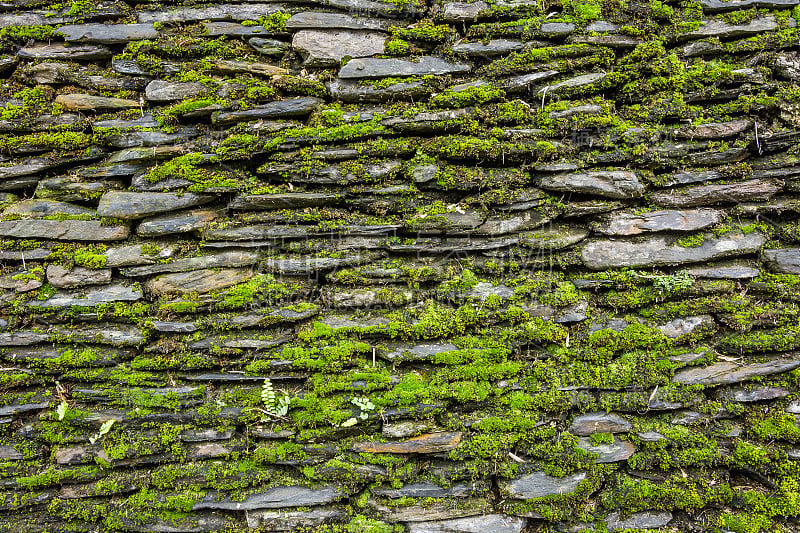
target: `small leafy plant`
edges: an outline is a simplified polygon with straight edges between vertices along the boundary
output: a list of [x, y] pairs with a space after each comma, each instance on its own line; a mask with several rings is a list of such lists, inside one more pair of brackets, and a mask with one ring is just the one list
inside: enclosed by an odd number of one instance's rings
[[89, 438], [90, 443], [93, 444], [96, 442], [109, 432], [115, 421], [114, 419], [110, 419], [103, 423], [100, 428], [98, 433]]
[[277, 418], [284, 417], [288, 412], [291, 400], [287, 394], [277, 398], [275, 390], [269, 378], [265, 378], [264, 382], [262, 386], [261, 399], [264, 406], [263, 412], [269, 416]]
[[352, 417], [348, 419], [341, 424], [341, 427], [350, 427], [358, 423], [359, 419], [363, 421], [369, 417], [369, 412], [375, 409], [375, 406], [368, 397], [355, 397], [350, 400], [352, 404], [359, 408], [360, 412], [358, 417]]

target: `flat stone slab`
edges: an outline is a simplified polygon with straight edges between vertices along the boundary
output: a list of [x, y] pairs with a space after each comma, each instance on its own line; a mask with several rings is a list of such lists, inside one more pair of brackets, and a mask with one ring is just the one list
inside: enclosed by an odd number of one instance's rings
[[645, 189], [634, 172], [623, 170], [614, 171], [599, 171], [569, 174], [558, 174], [550, 176], [542, 176], [539, 181], [539, 186], [544, 189], [565, 192], [571, 192], [594, 195], [617, 199], [624, 199], [640, 197]]
[[246, 269], [210, 269], [208, 270], [196, 270], [188, 272], [166, 274], [147, 281], [145, 285], [152, 292], [160, 295], [175, 294], [186, 294], [197, 293], [202, 294], [229, 287], [247, 280], [253, 276], [253, 271]]
[[572, 493], [577, 489], [581, 482], [586, 479], [586, 472], [580, 472], [561, 478], [550, 476], [542, 472], [534, 472], [513, 480], [501, 482], [501, 492], [506, 496], [510, 498], [526, 500], [554, 495], [560, 495]]
[[697, 384], [710, 386], [737, 383], [748, 380], [755, 377], [771, 375], [790, 371], [800, 366], [800, 355], [791, 353], [788, 358], [771, 360], [766, 362], [743, 365], [724, 361], [701, 367], [691, 367], [682, 369], [675, 373], [671, 381], [675, 383], [688, 384]]
[[353, 444], [353, 450], [360, 453], [384, 453], [413, 454], [420, 453], [424, 454], [445, 452], [456, 448], [461, 441], [462, 437], [462, 432], [441, 432], [437, 433], [424, 434], [401, 442], [357, 442]]
[[747, 234], [733, 232], [716, 238], [713, 234], [704, 234], [702, 243], [698, 246], [681, 246], [676, 243], [672, 243], [665, 237], [653, 237], [640, 242], [616, 240], [599, 240], [587, 242], [581, 249], [581, 258], [588, 268], [602, 270], [611, 268], [677, 265], [689, 263], [698, 263], [726, 257], [756, 253], [767, 240], [761, 233], [755, 232]]
[[725, 215], [723, 211], [712, 209], [691, 209], [687, 210], [660, 210], [641, 213], [635, 212], [615, 212], [608, 216], [603, 222], [596, 225], [594, 230], [606, 235], [622, 236], [635, 235], [648, 232], [671, 231], [692, 231], [704, 229], [721, 221]]
[[314, 97], [299, 97], [283, 100], [270, 102], [253, 108], [241, 111], [232, 111], [219, 113], [214, 119], [214, 122], [220, 124], [231, 124], [239, 122], [269, 119], [303, 117], [307, 116], [318, 106], [324, 101]]
[[2, 212], [2, 216], [17, 215], [26, 217], [37, 218], [55, 215], [90, 215], [94, 214], [94, 210], [70, 203], [46, 199], [39, 199], [35, 198], [19, 201], [14, 203], [5, 208]]
[[[726, 23], [722, 21], [714, 19], [706, 20], [704, 25], [702, 25], [697, 29], [678, 36], [678, 41], [702, 39], [710, 37], [716, 37], [722, 39], [727, 39], [755, 35], [774, 30], [778, 28], [778, 24], [772, 14], [758, 19], [755, 19], [745, 24], [736, 25]], [[791, 28], [797, 25], [793, 19], [788, 22]]]
[[100, 220], [49, 220], [39, 219], [37, 220], [22, 220], [0, 221], [0, 236], [20, 238], [33, 238], [72, 241], [113, 241], [126, 239], [130, 233], [130, 228], [126, 226], [103, 226]]
[[301, 30], [293, 35], [292, 48], [304, 57], [304, 65], [311, 67], [323, 67], [338, 66], [343, 58], [347, 56], [354, 58], [365, 57], [384, 53], [384, 43], [387, 38], [386, 34], [374, 32], [361, 32], [341, 30]]
[[587, 436], [596, 433], [622, 433], [630, 431], [632, 426], [626, 419], [617, 414], [613, 413], [596, 412], [577, 416], [573, 420], [569, 428], [570, 433], [581, 436]]
[[127, 99], [108, 97], [104, 97], [78, 93], [74, 94], [57, 95], [55, 102], [63, 106], [65, 110], [76, 111], [113, 111], [118, 110], [140, 108], [140, 103], [136, 101]]
[[118, 44], [133, 41], [158, 38], [158, 33], [152, 23], [130, 24], [111, 24], [94, 23], [86, 24], [64, 25], [55, 30], [56, 34], [62, 35], [67, 42], [86, 42], [106, 44]]
[[350, 15], [342, 14], [307, 11], [293, 15], [286, 21], [286, 29], [290, 31], [309, 29], [315, 29], [328, 30], [333, 29], [356, 30], [369, 30], [388, 31], [392, 21], [365, 17], [355, 17]]
[[800, 248], [785, 248], [783, 249], [770, 249], [764, 250], [763, 255], [767, 263], [773, 271], [786, 274], [800, 274]]
[[[377, 511], [383, 520], [391, 522], [424, 522], [436, 524], [424, 524], [424, 527], [440, 527], [444, 525], [449, 528], [453, 525], [463, 527], [459, 524], [449, 524], [450, 520], [458, 518], [474, 516], [485, 516], [491, 514], [493, 510], [490, 504], [485, 498], [477, 497], [468, 498], [433, 500], [427, 500], [423, 503], [406, 506], [401, 506], [384, 505], [373, 500], [368, 500], [368, 505]], [[497, 524], [490, 524], [490, 531], [496, 531]], [[439, 521], [449, 521], [446, 525]], [[452, 528], [445, 531], [452, 532]]]
[[52, 44], [40, 44], [27, 46], [19, 50], [18, 56], [24, 58], [50, 60], [83, 61], [88, 61], [108, 59], [113, 56], [113, 52], [104, 46], [96, 45], [72, 45], [60, 43]]
[[753, 127], [753, 122], [748, 118], [720, 123], [708, 123], [678, 130], [675, 134], [679, 137], [694, 139], [714, 139], [730, 137], [737, 135]]
[[631, 457], [635, 451], [635, 448], [631, 442], [617, 439], [612, 443], [592, 444], [590, 438], [586, 437], [581, 437], [578, 443], [578, 447], [590, 453], [598, 454], [597, 463], [610, 463], [624, 461]]
[[436, 344], [422, 344], [393, 347], [392, 351], [379, 353], [380, 357], [390, 361], [422, 360], [426, 360], [437, 354], [460, 350], [455, 345], [448, 343], [440, 343]]
[[145, 87], [145, 97], [148, 101], [159, 102], [169, 102], [197, 96], [209, 91], [210, 89], [202, 83], [194, 82], [170, 82], [158, 80], [153, 80]]
[[165, 22], [176, 21], [192, 21], [257, 20], [261, 17], [280, 12], [285, 12], [286, 6], [275, 3], [250, 3], [245, 5], [233, 4], [221, 4], [204, 7], [190, 7], [167, 9], [155, 11], [140, 11], [137, 16], [139, 23]]
[[171, 262], [133, 267], [123, 270], [123, 275], [132, 277], [147, 276], [164, 273], [186, 272], [190, 271], [226, 267], [235, 267], [248, 266], [256, 263], [259, 258], [259, 253], [250, 251], [226, 251], [215, 254], [177, 259]]
[[136, 229], [137, 234], [144, 237], [156, 237], [173, 234], [189, 232], [202, 229], [221, 216], [221, 212], [210, 209], [197, 209], [195, 210], [178, 212], [157, 217], [149, 218], [141, 222]]
[[100, 199], [97, 211], [98, 215], [117, 218], [125, 220], [144, 218], [150, 215], [173, 211], [206, 203], [214, 200], [215, 196], [205, 195], [198, 195], [191, 193], [167, 193], [111, 191], [105, 193]]
[[74, 306], [86, 307], [87, 308], [115, 302], [128, 302], [140, 300], [143, 296], [141, 289], [134, 286], [126, 286], [119, 284], [114, 284], [91, 290], [82, 295], [76, 295], [68, 293], [58, 293], [45, 300], [33, 300], [28, 303], [28, 307], [37, 308], [65, 309]]
[[258, 528], [262, 531], [293, 531], [299, 528], [315, 528], [327, 524], [347, 521], [347, 516], [342, 510], [334, 509], [313, 509], [306, 511], [251, 511], [246, 514], [247, 526], [251, 528]]
[[715, 13], [739, 10], [744, 10], [753, 7], [757, 8], [776, 9], [785, 9], [800, 5], [800, 0], [700, 0], [704, 13]]
[[755, 179], [736, 183], [700, 185], [670, 190], [653, 192], [651, 196], [654, 204], [669, 207], [693, 207], [723, 203], [732, 203], [766, 201], [783, 189], [783, 185], [778, 181], [766, 179]]
[[408, 524], [408, 533], [451, 533], [455, 532], [464, 533], [521, 533], [524, 529], [527, 521], [523, 518], [506, 515], [494, 514], [485, 515], [438, 521], [412, 522]]
[[203, 500], [193, 505], [193, 510], [209, 509], [245, 511], [260, 509], [268, 509], [290, 507], [298, 507], [322, 505], [336, 501], [348, 495], [341, 486], [335, 485], [314, 489], [302, 486], [296, 486], [276, 487], [260, 493], [251, 494], [243, 499], [234, 501], [220, 493], [207, 493]]
[[653, 512], [647, 511], [632, 514], [624, 519], [619, 512], [613, 512], [606, 517], [606, 527], [609, 532], [625, 530], [645, 530], [658, 529], [666, 526], [671, 521], [673, 517], [672, 513], [668, 511], [660, 512]]
[[256, 210], [288, 209], [320, 206], [333, 204], [342, 199], [342, 195], [331, 193], [286, 193], [282, 194], [266, 194], [260, 195], [238, 196], [232, 200], [229, 205], [229, 209]]
[[339, 77], [343, 79], [373, 78], [454, 74], [465, 73], [471, 71], [471, 65], [456, 62], [452, 62], [433, 56], [423, 56], [415, 60], [410, 60], [389, 58], [385, 59], [363, 58], [353, 59], [340, 69]]

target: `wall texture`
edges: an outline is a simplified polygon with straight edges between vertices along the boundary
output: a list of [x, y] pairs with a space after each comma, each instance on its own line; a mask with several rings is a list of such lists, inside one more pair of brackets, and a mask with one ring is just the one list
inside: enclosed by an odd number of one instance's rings
[[800, 532], [800, 252], [800, 87], [800, 0], [564, 1], [313, 0], [281, 3], [134, 4], [111, 0], [52, 4], [47, 0], [8, 0], [0, 8], [0, 532], [154, 532], [267, 531], [477, 533], [612, 531]]

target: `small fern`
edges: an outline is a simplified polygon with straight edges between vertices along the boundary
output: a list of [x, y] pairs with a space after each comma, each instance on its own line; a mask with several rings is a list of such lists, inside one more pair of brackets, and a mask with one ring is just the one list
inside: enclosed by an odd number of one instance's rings
[[264, 412], [268, 415], [274, 417], [284, 417], [288, 412], [291, 401], [290, 397], [286, 395], [278, 397], [270, 379], [266, 377], [262, 386], [261, 397], [262, 402], [264, 405]]
[[265, 378], [262, 388], [261, 395], [261, 399], [266, 411], [271, 412], [275, 411], [276, 403], [276, 396], [274, 388], [269, 378]]

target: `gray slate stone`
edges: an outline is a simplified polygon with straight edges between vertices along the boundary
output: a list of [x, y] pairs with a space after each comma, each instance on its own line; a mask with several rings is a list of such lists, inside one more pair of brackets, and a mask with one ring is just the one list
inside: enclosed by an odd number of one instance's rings
[[246, 269], [216, 269], [212, 270], [196, 270], [188, 272], [165, 274], [147, 281], [145, 285], [149, 291], [159, 295], [177, 294], [177, 295], [194, 293], [203, 294], [213, 291], [226, 288], [248, 280], [253, 276], [253, 272]]
[[610, 432], [613, 433], [622, 433], [630, 431], [632, 426], [626, 419], [615, 413], [595, 412], [574, 417], [569, 429], [570, 433], [581, 436], [587, 436], [596, 433]]
[[157, 217], [149, 218], [141, 222], [137, 228], [137, 234], [144, 237], [154, 237], [179, 233], [184, 233], [201, 229], [221, 216], [221, 212], [209, 209], [197, 209], [195, 210], [178, 212]]
[[378, 19], [363, 17], [355, 17], [344, 14], [328, 13], [307, 11], [293, 15], [286, 23], [287, 30], [291, 31], [307, 29], [318, 29], [327, 30], [334, 29], [357, 30], [387, 31], [392, 23], [388, 20]]
[[709, 386], [737, 383], [748, 380], [755, 377], [771, 375], [790, 371], [800, 366], [800, 356], [796, 354], [790, 354], [786, 359], [775, 359], [770, 361], [743, 365], [737, 363], [721, 361], [704, 367], [691, 367], [682, 369], [675, 373], [671, 381], [675, 383], [688, 384], [699, 384]]
[[[678, 36], [678, 40], [691, 40], [702, 39], [710, 37], [717, 37], [721, 39], [726, 39], [750, 36], [777, 29], [778, 25], [773, 15], [769, 15], [762, 18], [755, 19], [745, 24], [738, 25], [728, 24], [722, 21], [714, 19], [708, 20], [697, 29]], [[790, 18], [789, 25], [793, 28], [796, 24], [794, 20]]]
[[456, 74], [469, 72], [471, 68], [469, 64], [452, 62], [433, 56], [423, 56], [415, 60], [398, 59], [392, 58], [384, 59], [362, 58], [352, 60], [340, 69], [339, 77], [343, 79], [372, 78], [391, 77], [437, 75]]
[[619, 512], [613, 512], [606, 517], [606, 527], [609, 532], [625, 530], [631, 530], [658, 529], [666, 526], [672, 520], [673, 516], [669, 511], [657, 512], [646, 511], [632, 514], [624, 519]]
[[206, 494], [203, 500], [194, 505], [193, 510], [208, 509], [247, 511], [251, 510], [322, 505], [336, 501], [347, 496], [342, 487], [337, 485], [333, 485], [316, 489], [300, 486], [275, 487], [264, 492], [251, 494], [243, 499], [231, 500], [223, 494], [210, 492]]
[[251, 511], [246, 514], [247, 526], [251, 528], [258, 528], [262, 531], [293, 531], [299, 528], [315, 528], [327, 524], [346, 521], [347, 515], [340, 509], [313, 509], [306, 511]]
[[510, 481], [501, 482], [501, 491], [510, 498], [521, 499], [525, 500], [553, 495], [566, 494], [574, 492], [578, 487], [582, 481], [586, 479], [586, 472], [580, 472], [561, 478], [550, 476], [542, 472], [535, 472]]
[[13, 203], [3, 210], [2, 216], [17, 215], [25, 217], [36, 218], [55, 215], [81, 215], [94, 214], [94, 210], [77, 205], [53, 200], [43, 199], [29, 199]]
[[481, 0], [473, 2], [445, 2], [437, 16], [445, 22], [452, 23], [475, 21], [484, 13], [489, 12], [489, 5]]
[[107, 241], [124, 240], [129, 236], [130, 230], [128, 226], [105, 226], [98, 220], [13, 220], [11, 221], [0, 221], [0, 236], [20, 238], [32, 238], [74, 241]]
[[408, 524], [410, 533], [485, 533], [489, 532], [496, 533], [521, 533], [524, 529], [527, 521], [523, 518], [506, 515], [494, 514], [460, 518], [448, 520], [423, 522], [412, 522]]
[[112, 274], [110, 269], [90, 269], [78, 266], [74, 266], [69, 270], [60, 265], [56, 264], [51, 264], [47, 266], [46, 272], [48, 281], [53, 287], [60, 288], [72, 288], [93, 285], [110, 283]]
[[143, 218], [152, 215], [198, 205], [210, 202], [215, 198], [209, 195], [198, 195], [190, 193], [159, 193], [145, 192], [141, 193], [135, 192], [112, 191], [106, 193], [101, 197], [97, 211], [98, 215], [123, 219], [127, 220]]
[[232, 200], [229, 206], [230, 209], [249, 210], [260, 210], [289, 209], [330, 205], [335, 203], [343, 197], [341, 195], [333, 193], [284, 193], [282, 194], [266, 194], [260, 195], [238, 196]]
[[703, 229], [717, 223], [723, 219], [725, 214], [723, 211], [712, 209], [694, 209], [692, 210], [660, 210], [641, 213], [637, 212], [615, 212], [607, 217], [602, 223], [596, 225], [595, 230], [606, 235], [622, 236], [635, 235], [647, 232], [670, 231], [691, 231]]
[[773, 271], [786, 274], [800, 274], [800, 248], [784, 248], [782, 249], [772, 249], [764, 250], [763, 255], [767, 263]]
[[267, 119], [301, 117], [307, 116], [318, 106], [324, 101], [314, 97], [300, 97], [270, 102], [253, 108], [241, 111], [222, 112], [213, 119], [217, 123], [223, 125], [246, 121], [262, 120]]
[[133, 100], [109, 97], [96, 96], [87, 94], [75, 94], [58, 95], [54, 101], [61, 105], [66, 109], [72, 111], [114, 111], [128, 109], [140, 108], [140, 103]]
[[291, 48], [290, 44], [274, 39], [270, 39], [255, 37], [248, 40], [248, 44], [258, 52], [268, 56], [281, 56]]
[[459, 350], [455, 345], [448, 343], [440, 343], [436, 344], [429, 344], [411, 345], [394, 347], [391, 352], [379, 352], [380, 357], [390, 361], [423, 360], [428, 359], [434, 355]]
[[699, 246], [683, 247], [675, 243], [669, 243], [666, 237], [656, 236], [640, 242], [609, 240], [599, 240], [587, 242], [581, 249], [581, 258], [587, 267], [600, 270], [609, 268], [659, 266], [674, 265], [703, 262], [726, 257], [756, 253], [766, 241], [765, 237], [756, 231], [748, 234], [733, 232], [719, 237], [709, 234], [704, 235], [703, 243]]
[[292, 46], [304, 59], [304, 65], [311, 67], [323, 67], [338, 66], [343, 58], [347, 56], [354, 58], [371, 56], [384, 53], [384, 43], [387, 38], [386, 34], [374, 32], [362, 32], [338, 30], [300, 30], [293, 35]]
[[203, 7], [187, 7], [149, 11], [140, 11], [137, 16], [139, 23], [182, 21], [186, 22], [193, 21], [240, 20], [257, 20], [262, 16], [268, 16], [274, 13], [287, 11], [285, 5], [274, 3], [250, 3], [241, 5], [235, 4], [220, 4]]
[[91, 290], [80, 296], [70, 293], [58, 293], [45, 300], [33, 300], [28, 303], [28, 307], [37, 308], [49, 308], [62, 309], [69, 308], [73, 306], [87, 307], [95, 307], [103, 304], [117, 302], [126, 302], [137, 301], [143, 297], [142, 290], [134, 286], [126, 286], [119, 284], [114, 284]]
[[118, 44], [147, 39], [155, 39], [159, 36], [152, 23], [134, 24], [110, 24], [95, 23], [91, 24], [64, 25], [58, 28], [55, 33], [63, 36], [67, 42], [86, 42], [106, 44]]
[[493, 39], [486, 42], [479, 41], [473, 42], [458, 43], [452, 47], [453, 52], [468, 56], [487, 57], [506, 54], [525, 49], [526, 45], [524, 42], [518, 40], [498, 39]]
[[617, 199], [625, 199], [638, 197], [642, 195], [644, 188], [634, 172], [622, 170], [613, 171], [597, 171], [584, 173], [547, 175], [540, 177], [539, 186], [544, 189], [566, 192], [572, 192], [595, 195]]
[[46, 60], [87, 61], [103, 60], [112, 57], [113, 52], [104, 46], [92, 45], [70, 45], [62, 43], [54, 43], [52, 44], [36, 44], [27, 46], [19, 50], [18, 56], [24, 58]]
[[195, 82], [170, 82], [158, 80], [153, 80], [145, 87], [145, 97], [148, 101], [159, 102], [169, 102], [197, 96], [204, 93], [208, 92], [210, 89], [201, 83]]
[[610, 463], [624, 461], [631, 457], [635, 451], [633, 444], [628, 441], [623, 441], [616, 438], [612, 444], [604, 443], [593, 445], [589, 437], [581, 437], [578, 443], [578, 447], [588, 452], [598, 454], [597, 463]]
[[796, 6], [800, 4], [800, 0], [700, 0], [704, 13], [715, 13], [739, 10], [745, 10], [753, 7], [757, 8], [776, 9], [787, 9]]
[[132, 277], [147, 276], [163, 273], [185, 272], [195, 270], [208, 269], [224, 267], [235, 267], [252, 265], [258, 261], [260, 255], [256, 252], [244, 251], [226, 251], [217, 254], [177, 259], [172, 262], [134, 267], [123, 270], [123, 275]]
[[397, 99], [404, 99], [417, 98], [429, 93], [424, 81], [403, 81], [384, 87], [377, 88], [370, 85], [362, 85], [355, 81], [337, 79], [329, 82], [328, 87], [332, 95], [336, 98], [348, 103], [363, 102], [382, 102]]

